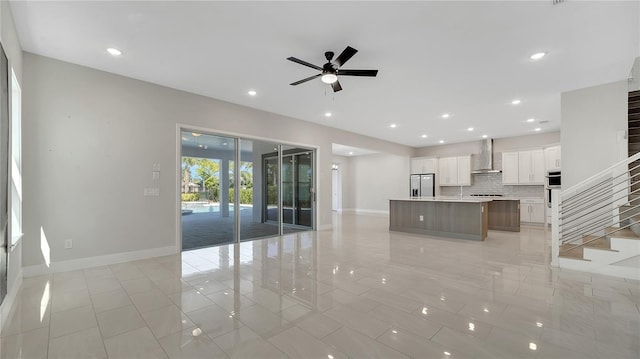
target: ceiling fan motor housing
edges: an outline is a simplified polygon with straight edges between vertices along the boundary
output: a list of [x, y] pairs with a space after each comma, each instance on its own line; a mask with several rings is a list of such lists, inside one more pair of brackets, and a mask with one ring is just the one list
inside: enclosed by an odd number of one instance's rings
[[326, 51], [328, 52], [325, 52], [325, 57], [329, 62], [333, 59], [334, 55], [334, 52], [330, 51]]

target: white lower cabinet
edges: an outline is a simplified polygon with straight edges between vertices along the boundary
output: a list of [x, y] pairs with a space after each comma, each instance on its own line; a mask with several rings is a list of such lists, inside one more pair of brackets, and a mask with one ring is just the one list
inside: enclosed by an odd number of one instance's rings
[[521, 222], [532, 223], [538, 223], [542, 224], [545, 222], [544, 199], [538, 198], [526, 198], [520, 200], [520, 210]]

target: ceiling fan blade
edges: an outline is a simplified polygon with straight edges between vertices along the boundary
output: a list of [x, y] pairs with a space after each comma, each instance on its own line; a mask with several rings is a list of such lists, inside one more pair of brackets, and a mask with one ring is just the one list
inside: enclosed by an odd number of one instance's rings
[[359, 51], [349, 46], [347, 46], [340, 55], [336, 58], [335, 63], [338, 67], [342, 66], [345, 63]]
[[336, 81], [330, 85], [332, 86], [334, 92], [337, 92], [342, 90], [342, 88], [339, 82], [340, 81]]
[[338, 75], [341, 76], [357, 76], [374, 77], [378, 74], [378, 70], [338, 70]]
[[292, 83], [289, 85], [295, 86], [300, 84], [314, 79], [321, 76], [323, 74], [317, 74], [301, 80]]
[[308, 67], [318, 70], [322, 71], [323, 69], [323, 68], [312, 64], [302, 60], [298, 59], [294, 57], [289, 57], [286, 59]]

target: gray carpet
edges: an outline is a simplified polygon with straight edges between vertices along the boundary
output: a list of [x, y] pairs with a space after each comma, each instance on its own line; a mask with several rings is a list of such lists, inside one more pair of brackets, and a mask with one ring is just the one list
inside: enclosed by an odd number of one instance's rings
[[[228, 217], [221, 217], [220, 212], [191, 213], [191, 214], [182, 215], [182, 249], [187, 250], [229, 243], [233, 241], [234, 219], [232, 210]], [[240, 210], [241, 236], [241, 241], [251, 240], [257, 238], [269, 236], [274, 236], [278, 234], [278, 224], [253, 222], [252, 208], [244, 208]], [[290, 227], [284, 226], [284, 233], [291, 233], [310, 230], [310, 228]]]

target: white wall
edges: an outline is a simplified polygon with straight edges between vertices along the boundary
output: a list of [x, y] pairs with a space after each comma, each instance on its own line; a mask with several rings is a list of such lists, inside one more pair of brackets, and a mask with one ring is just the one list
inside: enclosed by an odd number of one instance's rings
[[341, 206], [342, 209], [351, 209], [355, 208], [355, 195], [350, 189], [349, 181], [350, 181], [352, 177], [351, 166], [351, 157], [335, 155], [333, 155], [332, 162], [338, 164], [339, 168], [339, 181], [340, 189], [339, 189], [342, 201]]
[[371, 155], [356, 156], [349, 158], [349, 172], [348, 177], [343, 177], [344, 188], [343, 197], [343, 209], [348, 210], [354, 210], [359, 212], [388, 213], [389, 209], [389, 198], [404, 198], [409, 196], [409, 155], [401, 156], [390, 154], [373, 154]]
[[[217, 132], [233, 133], [314, 147], [318, 149], [318, 207], [320, 228], [331, 225], [331, 143], [335, 142], [408, 157], [412, 149], [408, 147], [172, 89], [31, 54], [24, 54], [25, 84], [23, 92], [24, 106], [24, 184], [25, 234], [23, 256], [25, 266], [42, 265], [43, 259], [40, 249], [40, 228], [44, 229], [51, 251], [51, 262], [57, 262], [155, 248], [165, 248], [176, 245], [178, 182], [176, 155], [176, 124], [180, 123]], [[160, 197], [143, 197], [143, 187], [160, 187]], [[160, 182], [151, 181], [152, 163], [161, 164]], [[74, 248], [65, 250], [63, 245], [66, 238], [74, 239]]]
[[620, 81], [568, 92], [562, 93], [561, 98], [561, 113], [562, 177], [562, 184], [565, 189], [611, 166], [620, 160], [620, 147], [625, 145], [619, 138], [619, 132], [627, 129], [628, 84], [626, 79]]
[[[15, 26], [8, 1], [2, 1], [0, 4], [0, 38], [9, 62], [9, 66], [14, 69], [17, 78], [22, 88], [24, 88], [22, 78], [22, 50], [15, 30]], [[0, 307], [0, 329], [7, 318], [12, 303], [22, 279], [22, 241], [19, 241], [15, 247], [8, 253], [8, 286], [7, 284], [8, 293], [4, 301]], [[11, 88], [11, 79], [9, 76], [9, 85]], [[11, 192], [9, 192], [9, 200], [11, 200]]]

